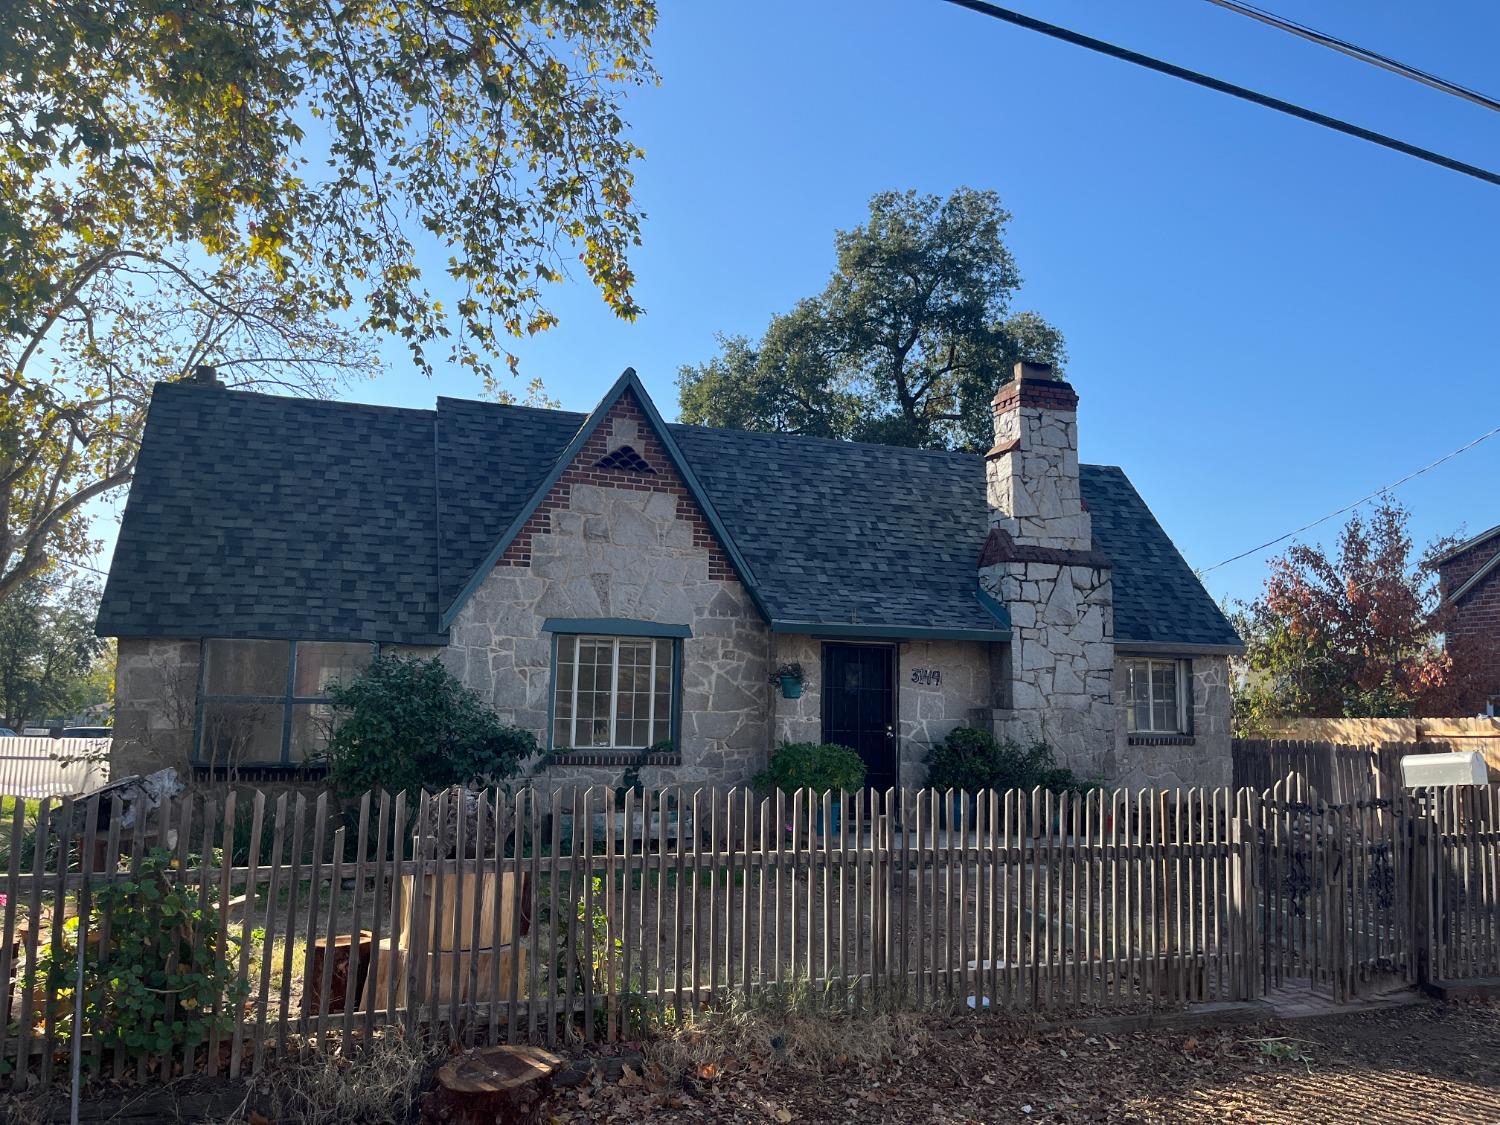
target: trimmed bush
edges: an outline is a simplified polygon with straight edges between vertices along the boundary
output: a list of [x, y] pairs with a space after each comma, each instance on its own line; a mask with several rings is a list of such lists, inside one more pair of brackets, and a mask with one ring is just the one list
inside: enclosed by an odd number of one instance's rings
[[422, 660], [382, 654], [354, 680], [332, 686], [329, 693], [336, 720], [325, 755], [331, 780], [340, 793], [349, 796], [380, 787], [393, 792], [491, 784], [516, 774], [524, 761], [538, 751], [535, 737], [528, 731], [504, 724], [476, 693], [459, 682], [437, 658]]
[[811, 789], [819, 793], [842, 790], [856, 790], [863, 786], [866, 775], [865, 763], [854, 750], [840, 745], [816, 743], [797, 743], [783, 742], [772, 754], [768, 767], [755, 776], [752, 783], [758, 791], [767, 794], [780, 790], [790, 793], [802, 789]]
[[1049, 745], [1038, 740], [1025, 747], [1013, 740], [998, 740], [989, 731], [959, 726], [933, 750], [928, 762], [927, 787], [942, 790], [952, 789], [973, 792], [986, 789], [1006, 790], [1013, 789], [1030, 790], [1038, 787], [1056, 792], [1077, 792], [1090, 788], [1089, 783], [1077, 778], [1070, 769], [1058, 766]]

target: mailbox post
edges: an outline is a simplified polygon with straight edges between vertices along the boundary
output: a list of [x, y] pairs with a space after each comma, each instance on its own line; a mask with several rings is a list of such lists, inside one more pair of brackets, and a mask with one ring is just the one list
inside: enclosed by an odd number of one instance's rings
[[1447, 935], [1434, 932], [1444, 920], [1439, 919], [1436, 882], [1443, 874], [1436, 869], [1437, 827], [1434, 811], [1440, 791], [1488, 785], [1487, 765], [1482, 755], [1476, 752], [1445, 753], [1404, 755], [1400, 761], [1403, 787], [1417, 791], [1418, 800], [1411, 805], [1412, 888], [1411, 925], [1419, 983], [1427, 983], [1433, 977], [1432, 944], [1434, 940], [1444, 940]]

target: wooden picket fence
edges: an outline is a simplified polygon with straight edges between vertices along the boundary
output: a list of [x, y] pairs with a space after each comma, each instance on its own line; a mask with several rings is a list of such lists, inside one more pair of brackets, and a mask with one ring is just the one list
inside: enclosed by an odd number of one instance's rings
[[836, 1009], [872, 1001], [978, 1010], [1156, 1006], [1252, 998], [1295, 978], [1349, 997], [1392, 977], [1487, 974], [1500, 956], [1500, 810], [1494, 789], [1462, 797], [1399, 793], [1332, 807], [1297, 778], [1262, 793], [1252, 790], [937, 793], [930, 790], [760, 796], [741, 789], [484, 793], [367, 794], [346, 808], [324, 794], [189, 794], [127, 824], [118, 795], [21, 804], [1, 827], [0, 1074], [50, 1081], [68, 1066], [74, 997], [49, 991], [42, 968], [111, 953], [108, 915], [93, 918], [89, 903], [106, 885], [135, 876], [154, 849], [171, 856], [163, 888], [217, 912], [219, 966], [244, 1000], [222, 1003], [222, 1025], [157, 1060], [107, 1053], [87, 1020], [78, 1046], [89, 1069], [117, 1075], [193, 1070], [241, 1075], [308, 1046], [353, 1044], [390, 1024], [462, 1044], [635, 1038], [651, 1022], [679, 1023], [730, 999], [773, 990]]

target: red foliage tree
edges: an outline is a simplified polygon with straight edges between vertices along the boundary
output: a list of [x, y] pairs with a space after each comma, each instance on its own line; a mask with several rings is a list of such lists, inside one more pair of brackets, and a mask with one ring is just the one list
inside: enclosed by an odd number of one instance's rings
[[1333, 553], [1316, 546], [1298, 544], [1273, 561], [1262, 596], [1249, 606], [1242, 620], [1247, 628], [1247, 660], [1253, 672], [1249, 692], [1263, 696], [1253, 708], [1257, 713], [1294, 717], [1358, 717], [1454, 714], [1471, 693], [1442, 644], [1448, 613], [1440, 602], [1432, 559], [1453, 540], [1438, 540], [1415, 559], [1406, 508], [1385, 498], [1366, 519], [1356, 513], [1343, 528]]

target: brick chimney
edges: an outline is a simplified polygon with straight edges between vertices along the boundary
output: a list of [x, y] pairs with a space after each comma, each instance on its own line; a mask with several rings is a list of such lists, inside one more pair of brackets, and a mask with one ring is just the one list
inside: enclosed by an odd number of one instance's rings
[[1091, 522], [1080, 498], [1076, 413], [1078, 397], [1071, 385], [1055, 376], [1049, 364], [1016, 363], [1012, 379], [1002, 385], [992, 401], [995, 445], [986, 455], [987, 496], [991, 526], [1006, 531], [1017, 545], [1086, 552], [1092, 548]]

